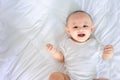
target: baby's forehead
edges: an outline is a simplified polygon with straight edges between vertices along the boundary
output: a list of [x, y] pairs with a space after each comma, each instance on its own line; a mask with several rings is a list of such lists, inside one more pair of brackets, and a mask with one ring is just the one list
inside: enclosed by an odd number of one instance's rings
[[[70, 22], [76, 20], [80, 20], [81, 19], [82, 21], [82, 17], [83, 18], [86, 20], [88, 20], [92, 25], [93, 23], [93, 21], [91, 15], [90, 16], [87, 12], [81, 11], [76, 11], [70, 14], [69, 15], [66, 20], [66, 27], [69, 23]], [[86, 18], [85, 19], [84, 17], [88, 17]]]
[[69, 15], [67, 20], [67, 24], [72, 21], [77, 20], [81, 20], [86, 22], [86, 20], [88, 24], [90, 22], [92, 25], [93, 23], [91, 16], [87, 13], [85, 12], [76, 12], [74, 13], [73, 13]]
[[70, 15], [68, 20], [72, 18], [86, 18], [91, 19], [89, 15], [83, 12], [76, 12], [78, 13], [74, 13]]

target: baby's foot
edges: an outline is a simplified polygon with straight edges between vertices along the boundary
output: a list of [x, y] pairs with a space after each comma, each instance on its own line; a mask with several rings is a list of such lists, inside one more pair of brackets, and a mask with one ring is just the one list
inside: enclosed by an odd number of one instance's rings
[[99, 78], [97, 79], [92, 79], [95, 80], [110, 80], [106, 78]]

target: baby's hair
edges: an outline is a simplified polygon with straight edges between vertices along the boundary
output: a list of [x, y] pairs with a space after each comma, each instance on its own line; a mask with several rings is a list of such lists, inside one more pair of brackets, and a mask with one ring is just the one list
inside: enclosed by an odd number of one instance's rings
[[69, 14], [66, 20], [66, 26], [67, 24], [67, 23], [71, 15], [72, 15], [79, 12], [87, 14], [90, 18], [92, 22], [93, 22], [92, 18], [90, 14], [82, 10], [78, 10], [76, 11], [75, 11]]

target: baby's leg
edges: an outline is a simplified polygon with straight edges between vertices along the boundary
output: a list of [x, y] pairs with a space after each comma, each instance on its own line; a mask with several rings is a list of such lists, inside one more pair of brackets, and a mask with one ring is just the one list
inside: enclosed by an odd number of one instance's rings
[[68, 76], [68, 75], [65, 74], [61, 72], [55, 72], [51, 74], [49, 78], [49, 80], [70, 80]]
[[104, 78], [101, 78], [97, 79], [92, 79], [95, 80], [110, 80], [105, 78]]

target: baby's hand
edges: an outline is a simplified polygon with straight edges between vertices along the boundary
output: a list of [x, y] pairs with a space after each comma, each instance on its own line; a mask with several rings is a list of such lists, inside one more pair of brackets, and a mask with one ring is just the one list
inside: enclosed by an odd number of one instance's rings
[[47, 44], [46, 47], [47, 51], [53, 54], [57, 51], [56, 50], [53, 46], [52, 44]]
[[113, 57], [114, 49], [112, 45], [106, 45], [104, 48], [103, 55], [104, 56], [102, 56], [104, 60], [107, 60], [112, 58]]

